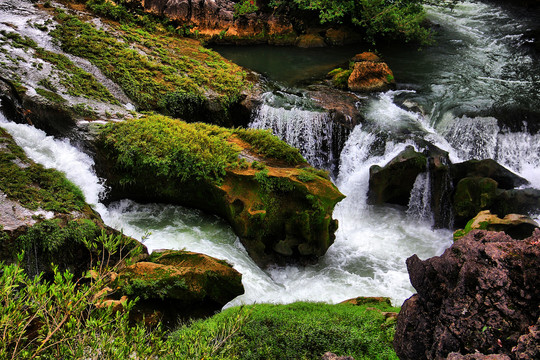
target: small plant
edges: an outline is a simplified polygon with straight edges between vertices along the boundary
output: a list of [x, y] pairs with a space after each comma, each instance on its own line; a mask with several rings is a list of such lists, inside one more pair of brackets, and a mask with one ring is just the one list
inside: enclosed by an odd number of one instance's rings
[[262, 170], [266, 169], [266, 164], [262, 162], [256, 160], [251, 163], [251, 167], [256, 170]]
[[259, 9], [255, 2], [255, 0], [242, 0], [242, 1], [235, 4], [234, 7], [234, 17], [238, 17], [244, 15], [258, 11]]

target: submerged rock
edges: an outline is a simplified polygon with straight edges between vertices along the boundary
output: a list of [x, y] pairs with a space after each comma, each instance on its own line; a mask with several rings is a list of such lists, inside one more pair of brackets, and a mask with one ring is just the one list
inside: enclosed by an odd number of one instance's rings
[[473, 353], [507, 355], [514, 359], [533, 359], [527, 354], [537, 354], [540, 343], [536, 327], [540, 313], [540, 230], [536, 230], [532, 236], [523, 240], [516, 240], [501, 232], [474, 230], [455, 243], [440, 256], [421, 261], [415, 254], [406, 261], [411, 282], [418, 293], [405, 301], [398, 317], [394, 347], [400, 359], [444, 359], [452, 353], [467, 354]]

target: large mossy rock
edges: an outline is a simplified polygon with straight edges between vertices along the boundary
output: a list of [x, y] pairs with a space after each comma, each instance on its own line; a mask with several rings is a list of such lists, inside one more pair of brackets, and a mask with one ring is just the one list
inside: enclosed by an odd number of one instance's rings
[[506, 355], [513, 359], [537, 359], [539, 354], [538, 319], [540, 315], [540, 230], [536, 230], [532, 236], [523, 240], [516, 240], [501, 232], [474, 230], [456, 242], [440, 256], [421, 261], [415, 254], [406, 261], [411, 282], [418, 293], [405, 301], [398, 316], [394, 345], [397, 354], [401, 360], [434, 359], [443, 359], [453, 352], [465, 355], [478, 353], [488, 355], [493, 354]]
[[406, 206], [409, 201], [411, 191], [418, 175], [426, 171], [427, 167], [427, 157], [422, 153], [416, 152], [412, 146], [407, 146], [407, 148], [400, 153], [387, 164], [383, 167], [375, 165], [370, 168], [368, 202], [372, 204], [379, 204], [388, 203]]
[[117, 248], [110, 247], [111, 257], [104, 253], [113, 265], [132, 250], [137, 253], [146, 252], [146, 248], [136, 240], [123, 236], [119, 232], [105, 226], [99, 215], [86, 203], [82, 192], [61, 173], [52, 169], [47, 169], [29, 159], [6, 131], [0, 127], [0, 261], [8, 263], [17, 261], [17, 255], [24, 252], [24, 266], [29, 274], [36, 275], [42, 272], [49, 278], [53, 272], [53, 263], [61, 271], [68, 270], [78, 276], [97, 264], [91, 260], [97, 258], [97, 252], [104, 250], [101, 240], [105, 236], [114, 236], [118, 240]]
[[496, 200], [498, 185], [497, 181], [487, 177], [466, 177], [459, 181], [456, 187], [454, 197], [454, 203], [455, 215], [457, 219], [470, 219], [480, 212], [482, 210], [490, 208]]
[[233, 130], [202, 124], [190, 124], [160, 116], [151, 116], [141, 119], [112, 124], [103, 129], [97, 147], [98, 154], [97, 169], [112, 188], [111, 199], [130, 198], [140, 201], [159, 201], [197, 208], [220, 216], [229, 222], [253, 259], [260, 265], [266, 265], [272, 262], [296, 262], [311, 261], [324, 254], [333, 241], [338, 222], [332, 218], [333, 207], [344, 197], [327, 177], [326, 173], [310, 168], [298, 152], [266, 131], [237, 129]]
[[472, 219], [468, 222], [464, 229], [459, 229], [454, 232], [454, 240], [457, 240], [469, 233], [470, 231], [475, 230], [502, 231], [515, 239], [523, 239], [532, 236], [535, 229], [539, 228], [538, 224], [528, 216], [517, 214], [508, 214], [503, 219], [493, 214], [488, 210], [480, 212]]
[[485, 177], [493, 179], [498, 183], [498, 187], [502, 189], [512, 189], [520, 186], [530, 184], [527, 180], [515, 174], [498, 163], [494, 160], [490, 159], [485, 159], [483, 160], [471, 160], [460, 163], [454, 164], [451, 166], [452, 177], [458, 181], [467, 177]]
[[131, 298], [137, 297], [141, 300], [137, 304], [137, 308], [146, 313], [159, 312], [163, 318], [163, 322], [175, 325], [174, 321], [179, 317], [208, 316], [219, 310], [227, 303], [236, 297], [244, 293], [241, 274], [224, 261], [205, 255], [186, 251], [160, 250], [152, 253], [150, 257], [145, 260], [123, 268], [112, 283], [112, 287], [116, 289], [115, 297], [127, 296]]

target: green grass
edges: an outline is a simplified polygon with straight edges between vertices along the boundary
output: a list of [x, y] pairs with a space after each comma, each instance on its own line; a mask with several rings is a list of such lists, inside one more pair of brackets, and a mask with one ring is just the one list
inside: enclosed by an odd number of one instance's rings
[[75, 16], [69, 15], [58, 9], [54, 18], [60, 23], [51, 33], [60, 43], [64, 51], [87, 59], [95, 65], [107, 76], [120, 85], [127, 95], [139, 105], [140, 110], [158, 110], [170, 113], [175, 109], [163, 108], [164, 104], [159, 102], [170, 93], [187, 93], [197, 97], [209, 92], [216, 94], [220, 102], [225, 108], [238, 99], [242, 91], [248, 87], [245, 74], [240, 67], [226, 60], [213, 51], [202, 48], [197, 40], [182, 38], [172, 34], [158, 24], [149, 33], [148, 29], [131, 22], [110, 22], [111, 33], [101, 30]]
[[[169, 341], [173, 346], [178, 345], [179, 350], [184, 351], [187, 359], [203, 358], [194, 356], [202, 353], [190, 352], [185, 343], [189, 341], [212, 341], [210, 334], [214, 334], [214, 341], [220, 340], [219, 333], [229, 334], [229, 337], [218, 350], [202, 352], [205, 359], [231, 359], [254, 360], [293, 359], [297, 360], [310, 359], [319, 359], [325, 352], [330, 351], [342, 356], [348, 355], [358, 359], [397, 359], [392, 346], [394, 323], [386, 321], [380, 311], [400, 311], [385, 303], [369, 302], [359, 306], [349, 305], [334, 305], [301, 302], [288, 305], [277, 305], [261, 304], [228, 309], [210, 319], [199, 321], [178, 330], [171, 335]], [[231, 335], [231, 319], [239, 319], [243, 323]]]
[[33, 210], [40, 208], [44, 210], [66, 213], [73, 211], [81, 211], [85, 206], [85, 201], [82, 192], [61, 173], [52, 169], [46, 169], [41, 165], [33, 163], [16, 144], [4, 129], [0, 128], [0, 190], [10, 198], [16, 200], [24, 207]]

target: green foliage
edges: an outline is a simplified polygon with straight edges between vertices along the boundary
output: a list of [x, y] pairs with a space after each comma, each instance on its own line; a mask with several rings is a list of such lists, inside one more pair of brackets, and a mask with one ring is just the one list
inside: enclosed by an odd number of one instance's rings
[[256, 153], [263, 156], [284, 161], [290, 165], [304, 164], [307, 161], [302, 157], [297, 149], [289, 145], [272, 134], [271, 130], [245, 129], [239, 128], [234, 130], [234, 132], [237, 136], [251, 145]]
[[92, 118], [94, 119], [98, 117], [97, 113], [92, 107], [85, 103], [79, 103], [72, 106], [71, 109], [73, 113], [82, 117], [88, 118]]
[[159, 329], [149, 330], [140, 324], [130, 326], [129, 313], [135, 303], [130, 302], [124, 303], [125, 312], [115, 312], [111, 307], [97, 308], [95, 296], [105, 285], [102, 277], [88, 284], [83, 284], [76, 282], [72, 273], [55, 271], [53, 280], [49, 282], [44, 281], [41, 276], [30, 278], [18, 264], [6, 265], [0, 264], [0, 359], [75, 359], [92, 358], [98, 355], [101, 359], [153, 358], [160, 355], [164, 348], [163, 332]]
[[240, 150], [233, 144], [226, 140], [232, 135], [230, 130], [216, 126], [199, 123], [190, 124], [158, 115], [153, 115], [140, 119], [128, 120], [124, 122], [109, 125], [103, 129], [102, 137], [105, 145], [114, 153], [118, 167], [128, 173], [129, 181], [149, 173], [154, 175], [163, 176], [181, 181], [186, 181], [190, 179], [205, 180], [220, 183], [225, 173], [225, 168], [236, 161]]
[[316, 0], [271, 0], [270, 5], [276, 7], [283, 7], [287, 6], [304, 10], [311, 10], [318, 13], [321, 24], [328, 23], [351, 23], [363, 29], [367, 40], [374, 42], [379, 38], [385, 38], [419, 42], [422, 46], [432, 43], [432, 34], [422, 23], [425, 17], [425, 13], [422, 6], [424, 0]]
[[17, 200], [23, 206], [32, 210], [40, 208], [44, 210], [66, 213], [73, 211], [81, 211], [85, 206], [85, 201], [82, 192], [61, 173], [52, 169], [46, 169], [41, 165], [33, 163], [15, 143], [5, 130], [0, 127], [0, 190], [10, 198]]
[[251, 163], [251, 167], [256, 170], [262, 170], [266, 169], [266, 164], [262, 162], [256, 160]]
[[380, 311], [398, 311], [385, 303], [375, 303], [371, 302], [359, 306], [347, 305], [332, 305], [317, 303], [296, 303], [288, 305], [268, 305], [262, 304], [228, 309], [213, 317], [182, 328], [172, 334], [169, 341], [183, 350], [189, 346], [185, 342], [195, 338], [195, 333], [199, 339], [208, 339], [220, 329], [225, 328], [242, 314], [248, 314], [247, 319], [241, 319], [241, 325], [227, 340], [223, 346], [214, 352], [194, 353], [187, 352], [186, 358], [195, 359], [243, 359], [247, 360], [258, 359], [264, 360], [283, 359], [318, 359], [328, 350], [340, 355], [349, 355], [357, 359], [397, 359], [392, 346], [394, 323], [386, 322]]
[[[220, 103], [226, 107], [237, 100], [241, 93], [247, 86], [246, 75], [240, 67], [225, 60], [218, 54], [210, 50], [201, 51], [200, 42], [189, 39], [183, 39], [171, 34], [158, 23], [154, 23], [148, 15], [133, 16], [121, 6], [107, 1], [97, 0], [89, 3], [89, 8], [101, 13], [105, 12], [112, 17], [123, 21], [119, 23], [109, 23], [110, 31], [100, 30], [93, 25], [76, 17], [57, 10], [55, 18], [60, 24], [51, 33], [60, 43], [64, 51], [87, 59], [95, 65], [108, 77], [120, 85], [127, 95], [136, 102], [141, 110], [164, 109], [173, 112], [181, 110], [182, 104], [178, 104], [179, 94], [189, 94], [191, 101], [209, 90], [218, 94]], [[148, 26], [141, 26], [141, 21]]]
[[303, 182], [308, 182], [313, 181], [318, 177], [313, 173], [303, 169], [301, 169], [298, 175], [298, 179]]
[[175, 277], [171, 279], [170, 277], [164, 276], [163, 278], [155, 279], [145, 279], [135, 278], [118, 285], [122, 288], [122, 292], [129, 296], [135, 296], [145, 300], [158, 298], [163, 299], [170, 295], [171, 292], [176, 292], [188, 289], [184, 279]]
[[255, 0], [242, 0], [234, 5], [234, 16], [237, 17], [247, 14], [255, 12], [259, 10], [258, 6], [256, 5]]
[[327, 75], [332, 77], [332, 83], [336, 88], [343, 89], [347, 89], [348, 87], [348, 80], [352, 72], [352, 70], [348, 69], [337, 68], [328, 73], [329, 74]]

